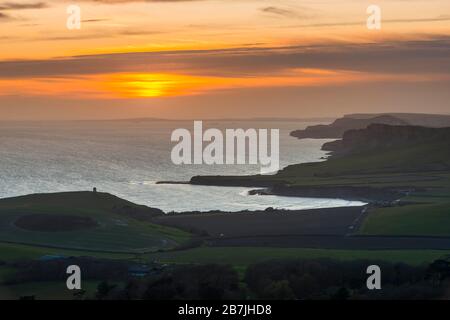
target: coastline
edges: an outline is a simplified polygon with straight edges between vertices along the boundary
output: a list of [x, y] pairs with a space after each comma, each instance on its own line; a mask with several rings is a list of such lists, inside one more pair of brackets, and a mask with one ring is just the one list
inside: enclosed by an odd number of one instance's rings
[[230, 176], [193, 176], [190, 181], [158, 181], [157, 184], [190, 185], [206, 186], [229, 187], [237, 187], [256, 188], [249, 191], [249, 195], [269, 195], [289, 197], [329, 199], [337, 199], [349, 201], [357, 201], [369, 203], [375, 205], [386, 205], [398, 201], [405, 196], [405, 192], [401, 192], [395, 189], [389, 188], [377, 188], [369, 186], [365, 187], [359, 186], [322, 186], [318, 185], [304, 186], [291, 186], [286, 181], [280, 180], [266, 179], [260, 175], [256, 178], [243, 176], [242, 177]]

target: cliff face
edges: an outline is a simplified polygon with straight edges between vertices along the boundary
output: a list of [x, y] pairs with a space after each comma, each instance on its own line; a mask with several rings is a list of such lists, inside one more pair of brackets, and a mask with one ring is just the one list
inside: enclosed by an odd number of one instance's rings
[[366, 129], [352, 130], [346, 131], [343, 136], [343, 139], [327, 143], [323, 145], [322, 150], [331, 151], [337, 154], [347, 154], [388, 148], [402, 147], [412, 145], [420, 145], [426, 143], [433, 143], [450, 141], [450, 127], [444, 128], [431, 128], [416, 126], [395, 126], [380, 124], [371, 124]]
[[366, 118], [356, 118], [346, 117], [335, 120], [332, 124], [328, 125], [322, 125], [310, 126], [303, 130], [297, 130], [292, 132], [291, 135], [300, 139], [305, 138], [341, 138], [346, 131], [354, 129], [361, 129], [365, 128], [371, 124], [375, 124], [376, 123], [380, 124], [397, 125], [408, 125], [408, 122], [392, 116], [388, 115], [381, 115], [376, 117]]

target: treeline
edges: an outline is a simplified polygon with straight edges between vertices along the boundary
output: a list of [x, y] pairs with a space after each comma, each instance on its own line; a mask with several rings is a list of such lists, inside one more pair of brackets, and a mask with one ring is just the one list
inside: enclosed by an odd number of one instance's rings
[[[271, 261], [252, 265], [247, 269], [243, 279], [239, 279], [238, 273], [231, 266], [215, 265], [187, 266], [177, 267], [161, 274], [141, 279], [134, 279], [130, 281], [123, 287], [112, 286], [104, 282], [100, 284], [96, 299], [147, 299], [151, 300], [184, 299], [216, 300], [237, 299], [271, 299], [275, 300], [328, 299], [431, 299], [444, 298], [449, 287], [450, 271], [450, 262], [443, 260], [438, 260], [428, 266], [412, 266], [401, 263], [389, 263], [378, 261], [351, 261], [345, 262], [325, 259], [315, 260], [297, 260]], [[366, 283], [369, 276], [366, 272], [368, 265], [377, 264], [381, 269], [382, 275], [382, 290], [368, 290]]]
[[[245, 277], [245, 283], [258, 299], [375, 299], [432, 299], [442, 296], [444, 291], [446, 275], [436, 268], [435, 264], [428, 266], [412, 266], [401, 263], [394, 264], [378, 261], [338, 261], [326, 259], [314, 260], [274, 261], [252, 265], [248, 268]], [[368, 290], [366, 281], [369, 276], [366, 272], [368, 265], [378, 265], [381, 270], [381, 290]], [[450, 270], [450, 266], [446, 265], [444, 269]]]
[[[134, 276], [130, 269], [130, 262], [83, 257], [62, 259], [51, 261], [24, 261], [13, 264], [16, 271], [9, 280], [8, 284], [43, 281], [65, 281], [67, 278], [66, 267], [73, 264], [80, 266], [82, 273], [82, 280], [100, 280], [96, 294], [74, 293], [77, 299], [161, 300], [241, 300], [246, 299], [293, 300], [366, 299], [438, 299], [447, 298], [450, 291], [450, 261], [444, 259], [438, 260], [427, 266], [413, 266], [401, 263], [391, 263], [379, 261], [341, 261], [326, 259], [274, 260], [250, 265], [243, 274], [239, 274], [234, 267], [223, 265], [183, 265], [161, 268], [154, 266], [146, 276]], [[381, 270], [381, 290], [369, 290], [366, 284], [369, 276], [366, 272], [368, 265], [378, 265]]]
[[134, 300], [138, 299], [155, 300], [218, 300], [245, 299], [244, 291], [241, 286], [237, 272], [232, 267], [221, 265], [200, 265], [198, 266], [180, 266], [165, 271], [159, 275], [149, 276], [143, 279], [135, 278], [129, 281], [122, 287], [112, 285], [105, 281], [99, 284], [95, 299]]

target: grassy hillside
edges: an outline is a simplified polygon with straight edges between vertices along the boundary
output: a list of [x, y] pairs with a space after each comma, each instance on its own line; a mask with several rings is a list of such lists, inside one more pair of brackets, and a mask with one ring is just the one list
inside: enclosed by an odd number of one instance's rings
[[[343, 183], [347, 183], [349, 178], [356, 177], [352, 183], [358, 183], [357, 176], [362, 175], [373, 175], [374, 183], [382, 177], [391, 176], [392, 179], [384, 179], [387, 184], [397, 181], [404, 185], [403, 177], [412, 173], [417, 174], [429, 173], [442, 171], [448, 172], [445, 168], [450, 166], [450, 151], [448, 142], [437, 142], [430, 144], [424, 144], [412, 146], [399, 147], [354, 154], [343, 157], [334, 157], [324, 162], [308, 164], [303, 164], [290, 166], [279, 172], [274, 178], [286, 181], [293, 184], [303, 184], [306, 182], [311, 182], [326, 183], [331, 180], [338, 184]], [[370, 178], [366, 183], [371, 183]]]
[[[80, 192], [70, 192], [72, 193], [38, 194], [0, 200], [0, 242], [7, 242], [70, 249], [79, 249], [89, 251], [133, 252], [146, 252], [172, 248], [189, 239], [190, 235], [180, 230], [161, 226], [151, 223], [151, 215], [160, 214], [159, 210], [137, 205], [106, 193]], [[61, 227], [65, 217], [70, 217], [67, 223], [73, 223], [74, 219], [83, 220], [87, 218], [95, 222], [97, 226], [83, 229], [82, 226], [71, 231]], [[48, 232], [42, 225], [35, 224], [31, 230], [23, 227], [26, 223], [17, 224], [18, 220], [26, 222], [31, 217], [40, 218], [41, 224], [49, 224], [53, 223], [52, 232]]]

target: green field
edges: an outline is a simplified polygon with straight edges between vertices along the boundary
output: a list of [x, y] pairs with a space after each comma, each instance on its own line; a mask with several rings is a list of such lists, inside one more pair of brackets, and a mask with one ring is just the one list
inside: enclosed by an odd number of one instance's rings
[[91, 251], [75, 250], [61, 249], [50, 247], [27, 245], [23, 245], [8, 243], [0, 243], [0, 261], [8, 262], [25, 259], [37, 259], [40, 257], [47, 255], [74, 256], [90, 256], [98, 258], [119, 259], [132, 259], [137, 255], [130, 253], [118, 253], [98, 251]]
[[370, 214], [360, 229], [360, 234], [372, 235], [376, 234], [389, 235], [416, 235], [439, 236], [450, 236], [450, 202], [437, 202], [431, 203], [409, 205], [401, 207], [383, 208], [379, 208]]
[[[47, 255], [82, 256], [90, 256], [98, 258], [102, 258], [124, 260], [132, 260], [137, 258], [149, 261], [157, 261], [163, 263], [207, 263], [230, 264], [238, 266], [246, 266], [252, 263], [274, 259], [295, 258], [327, 258], [348, 260], [363, 259], [376, 259], [417, 264], [429, 262], [446, 255], [450, 254], [450, 248], [448, 251], [432, 250], [344, 250], [293, 248], [271, 248], [249, 247], [202, 247], [185, 250], [155, 253], [141, 254], [137, 255], [133, 254], [97, 252], [91, 251], [65, 250], [27, 245], [21, 245], [0, 243], [1, 260], [7, 262], [11, 262], [23, 259], [37, 259], [42, 256]], [[9, 272], [6, 268], [0, 267], [0, 276]]]
[[[0, 242], [11, 242], [21, 244], [28, 244], [65, 249], [76, 249], [88, 251], [99, 251], [123, 253], [142, 252], [149, 252], [173, 248], [190, 238], [190, 234], [177, 229], [157, 225], [147, 221], [138, 220], [126, 214], [122, 214], [115, 209], [124, 207], [145, 210], [142, 206], [138, 206], [129, 202], [108, 194], [88, 192], [75, 192], [71, 193], [44, 194], [5, 199], [0, 200]], [[84, 230], [53, 232], [46, 232], [25, 230], [17, 227], [14, 223], [19, 217], [32, 214], [59, 215], [66, 215], [92, 218], [98, 223], [98, 227]]]
[[357, 260], [361, 259], [378, 260], [393, 262], [402, 262], [415, 265], [431, 262], [442, 257], [450, 255], [450, 248], [448, 251], [430, 250], [337, 250], [315, 249], [277, 248], [230, 247], [202, 247], [183, 251], [152, 254], [146, 257], [165, 263], [174, 263], [179, 264], [192, 263], [196, 264], [209, 263], [229, 264], [239, 267], [245, 267], [251, 264], [274, 259], [293, 259], [302, 258], [306, 259], [327, 258], [341, 260]]

